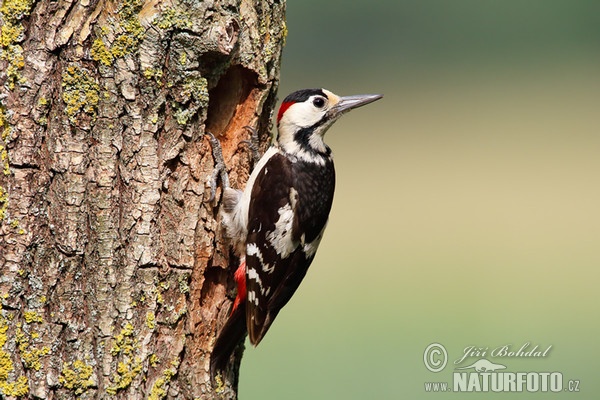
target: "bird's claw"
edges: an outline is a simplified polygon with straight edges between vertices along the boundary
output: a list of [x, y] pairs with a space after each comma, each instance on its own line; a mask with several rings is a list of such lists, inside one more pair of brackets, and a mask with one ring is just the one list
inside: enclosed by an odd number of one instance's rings
[[256, 165], [260, 158], [259, 143], [259, 135], [258, 130], [250, 126], [245, 125], [243, 128], [250, 132], [251, 136], [250, 140], [244, 140], [239, 143], [247, 144], [252, 154], [253, 160], [253, 164]]
[[224, 189], [229, 187], [229, 179], [220, 143], [216, 137], [210, 132], [204, 132], [208, 137], [211, 144], [212, 149], [212, 153], [214, 161], [214, 169], [212, 173], [210, 182], [211, 188], [211, 194], [208, 202], [213, 202], [216, 196], [216, 192], [218, 184], [218, 179], [220, 178]]

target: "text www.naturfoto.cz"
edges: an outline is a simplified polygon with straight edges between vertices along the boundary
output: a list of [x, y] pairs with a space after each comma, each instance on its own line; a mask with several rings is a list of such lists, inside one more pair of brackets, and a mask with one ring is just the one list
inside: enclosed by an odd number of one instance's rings
[[425, 391], [428, 392], [446, 392], [450, 390], [447, 382], [425, 382]]

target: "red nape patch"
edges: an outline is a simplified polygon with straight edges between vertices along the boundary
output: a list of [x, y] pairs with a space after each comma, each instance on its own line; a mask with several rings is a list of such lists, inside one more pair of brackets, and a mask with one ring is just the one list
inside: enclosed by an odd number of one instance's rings
[[280, 107], [277, 117], [277, 122], [278, 124], [280, 120], [285, 112], [291, 105], [295, 104], [295, 102], [283, 102]]

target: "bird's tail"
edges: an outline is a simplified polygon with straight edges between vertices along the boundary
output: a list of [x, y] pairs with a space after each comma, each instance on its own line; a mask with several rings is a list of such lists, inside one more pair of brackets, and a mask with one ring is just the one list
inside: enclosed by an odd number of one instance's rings
[[245, 302], [241, 302], [233, 311], [218, 336], [211, 355], [210, 368], [211, 377], [214, 382], [218, 372], [224, 372], [230, 362], [231, 356], [237, 347], [243, 343], [247, 334], [246, 323], [246, 309]]

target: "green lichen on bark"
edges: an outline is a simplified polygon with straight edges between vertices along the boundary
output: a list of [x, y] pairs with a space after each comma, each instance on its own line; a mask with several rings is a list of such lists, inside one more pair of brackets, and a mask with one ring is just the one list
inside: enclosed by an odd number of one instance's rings
[[200, 109], [207, 108], [209, 99], [208, 86], [207, 80], [203, 77], [196, 75], [190, 74], [184, 78], [181, 91], [177, 100], [173, 105], [174, 110], [173, 114], [176, 120], [179, 125], [187, 125], [191, 118], [195, 116]]
[[167, 30], [175, 28], [180, 29], [189, 29], [193, 26], [191, 14], [188, 12], [183, 10], [179, 10], [175, 8], [167, 8], [166, 10], [162, 11], [160, 16], [154, 22], [156, 26], [163, 30]]

